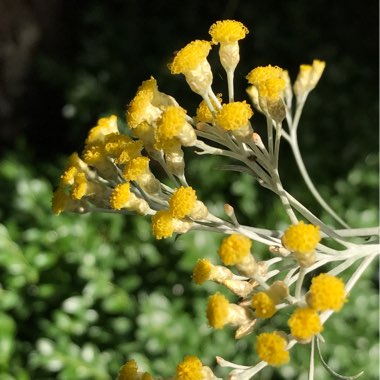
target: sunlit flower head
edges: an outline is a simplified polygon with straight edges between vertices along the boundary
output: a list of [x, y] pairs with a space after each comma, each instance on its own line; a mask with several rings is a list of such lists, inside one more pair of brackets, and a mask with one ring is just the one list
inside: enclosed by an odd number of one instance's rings
[[211, 26], [209, 30], [209, 34], [211, 35], [212, 39], [212, 43], [216, 44], [221, 43], [230, 43], [235, 42], [244, 38], [249, 32], [247, 28], [240, 22], [232, 20], [224, 20], [222, 21], [218, 21]]
[[249, 120], [253, 115], [253, 112], [249, 104], [244, 101], [242, 102], [235, 102], [224, 104], [220, 110], [216, 114], [215, 120], [217, 125], [223, 129], [227, 131], [233, 131], [237, 130], [241, 128], [247, 127]]
[[330, 310], [339, 311], [345, 303], [346, 299], [345, 287], [344, 282], [340, 279], [334, 276], [324, 273], [312, 278], [312, 283], [309, 290], [308, 298], [308, 302], [311, 307], [319, 311], [323, 311]]
[[194, 356], [186, 356], [182, 362], [177, 365], [176, 372], [175, 380], [203, 380], [202, 367], [202, 362], [198, 357]]
[[295, 310], [288, 321], [288, 325], [290, 328], [291, 335], [296, 339], [300, 341], [309, 341], [313, 336], [317, 334], [323, 330], [323, 326], [321, 323], [319, 315], [315, 309], [308, 307], [300, 307]]
[[312, 253], [321, 239], [320, 231], [319, 227], [311, 224], [305, 224], [302, 220], [300, 222], [289, 227], [284, 233], [282, 237], [282, 242], [285, 248], [292, 252], [295, 252], [306, 255]]
[[250, 250], [252, 246], [252, 241], [248, 238], [242, 235], [238, 234], [232, 234], [225, 238], [224, 238], [219, 249], [218, 253], [222, 261], [226, 265], [234, 265], [238, 264], [242, 262], [246, 256], [250, 254]]
[[258, 292], [252, 296], [251, 304], [252, 306], [255, 310], [256, 316], [259, 318], [271, 318], [276, 312], [276, 307], [274, 302], [267, 293], [263, 292]]
[[177, 53], [169, 67], [172, 74], [184, 74], [187, 82], [193, 91], [203, 96], [209, 91], [213, 78], [211, 68], [207, 60], [207, 57], [211, 49], [211, 45], [209, 41], [195, 40], [188, 44]]
[[229, 311], [229, 302], [225, 296], [219, 293], [217, 293], [209, 297], [207, 309], [207, 318], [210, 326], [216, 329], [221, 329], [228, 323]]
[[256, 346], [256, 350], [260, 359], [266, 362], [272, 366], [280, 366], [289, 362], [289, 351], [286, 350], [287, 345], [287, 341], [281, 334], [276, 332], [270, 333], [264, 333], [260, 334], [257, 338]]

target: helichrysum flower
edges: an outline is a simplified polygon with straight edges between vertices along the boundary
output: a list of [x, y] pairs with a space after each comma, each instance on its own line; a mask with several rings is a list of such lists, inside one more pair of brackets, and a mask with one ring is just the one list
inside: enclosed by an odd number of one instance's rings
[[177, 365], [175, 380], [202, 380], [203, 377], [202, 372], [202, 362], [198, 357], [194, 356], [186, 356], [182, 362]]
[[[206, 102], [202, 100], [197, 109], [195, 118], [196, 122], [202, 122], [212, 124], [214, 120], [214, 117]], [[222, 96], [221, 94], [217, 94], [217, 100], [218, 98], [220, 105], [222, 102]], [[218, 108], [215, 104], [213, 100], [212, 99], [211, 103], [214, 107], [216, 109]]]
[[315, 335], [322, 331], [323, 327], [321, 323], [319, 315], [315, 309], [308, 307], [300, 307], [295, 310], [288, 321], [288, 325], [290, 328], [291, 335], [296, 339], [300, 341], [308, 341]]
[[172, 74], [184, 74], [187, 82], [193, 91], [203, 96], [209, 91], [213, 78], [211, 68], [207, 60], [207, 57], [211, 49], [211, 45], [209, 41], [195, 40], [188, 44], [177, 53], [171, 64], [169, 64], [169, 68]]
[[142, 372], [138, 371], [138, 367], [136, 361], [134, 360], [129, 360], [127, 363], [122, 366], [119, 372], [117, 380], [152, 380], [154, 379], [150, 374], [146, 372]]
[[174, 232], [174, 226], [173, 217], [172, 213], [168, 210], [161, 210], [156, 213], [156, 214], [152, 216], [152, 228], [154, 236], [159, 240], [163, 238], [167, 238], [171, 236]]
[[160, 108], [153, 104], [154, 97], [157, 90], [157, 83], [154, 78], [150, 78], [150, 79], [143, 82], [138, 89], [135, 96], [129, 104], [127, 110], [126, 116], [128, 127], [132, 129], [137, 127], [140, 124], [145, 121], [151, 123], [157, 120], [160, 116], [162, 112]]
[[222, 282], [225, 280], [231, 279], [233, 275], [231, 271], [227, 268], [222, 266], [216, 266], [211, 263], [209, 259], [199, 259], [196, 264], [193, 270], [193, 274], [192, 276], [193, 280], [196, 284], [200, 285], [206, 281], [210, 280], [214, 280], [218, 282]]
[[286, 348], [287, 346], [287, 342], [285, 338], [280, 334], [276, 332], [271, 333], [264, 333], [260, 334], [257, 338], [256, 346], [256, 350], [260, 359], [266, 362], [272, 366], [280, 366], [289, 362], [289, 353]]
[[125, 209], [129, 211], [133, 211], [141, 215], [146, 215], [150, 209], [148, 203], [143, 199], [137, 197], [131, 190], [130, 183], [126, 182], [117, 185], [113, 190], [110, 197], [110, 207], [115, 210]]
[[249, 33], [248, 29], [240, 22], [232, 20], [224, 20], [222, 21], [218, 21], [211, 26], [209, 30], [209, 34], [211, 35], [212, 39], [212, 43], [216, 44], [221, 43], [219, 44], [226, 43], [232, 43], [242, 39]]
[[145, 174], [149, 171], [149, 163], [150, 159], [149, 158], [144, 156], [140, 156], [133, 159], [127, 164], [123, 172], [123, 176], [129, 181], [134, 181], [138, 180], [138, 178]]
[[282, 73], [282, 69], [280, 68], [281, 67], [268, 65], [269, 66], [260, 66], [250, 71], [246, 77], [249, 83], [257, 87], [258, 87], [260, 83], [264, 82], [269, 79], [277, 78], [281, 78]]
[[190, 71], [195, 70], [207, 57], [211, 48], [210, 42], [201, 40], [195, 40], [188, 44], [177, 53], [173, 61], [169, 66], [172, 74], [185, 74]]
[[169, 208], [172, 213], [173, 217], [181, 219], [189, 216], [195, 219], [201, 219], [207, 216], [207, 209], [202, 202], [198, 201], [195, 190], [191, 186], [185, 187], [182, 186], [175, 190], [175, 191], [169, 200]]
[[212, 38], [212, 43], [216, 44], [220, 44], [219, 54], [222, 65], [226, 71], [235, 69], [240, 59], [238, 41], [244, 38], [249, 31], [242, 23], [237, 21], [231, 20], [224, 20], [222, 21], [218, 21], [211, 26], [209, 32]]
[[216, 329], [220, 329], [224, 327], [224, 326], [228, 321], [229, 306], [229, 302], [226, 297], [219, 293], [217, 293], [209, 297], [207, 309], [207, 316], [210, 326]]
[[276, 102], [281, 96], [282, 92], [285, 88], [286, 84], [285, 80], [283, 78], [283, 71], [280, 67], [268, 65], [264, 67], [258, 67], [252, 70], [246, 77], [249, 83], [253, 85], [257, 88], [259, 97], [264, 98], [272, 102]]
[[217, 125], [223, 129], [227, 131], [235, 131], [242, 128], [246, 128], [249, 122], [249, 119], [253, 116], [253, 112], [249, 104], [245, 101], [241, 102], [234, 102], [223, 105], [216, 114], [215, 120]]
[[110, 200], [111, 208], [117, 210], [123, 208], [125, 204], [127, 204], [130, 200], [132, 194], [130, 190], [130, 184], [131, 183], [127, 182], [122, 184], [117, 185], [112, 193]]
[[307, 297], [308, 304], [313, 308], [319, 311], [323, 311], [330, 310], [339, 311], [342, 307], [346, 300], [345, 286], [342, 280], [334, 276], [324, 273], [312, 278], [312, 283], [309, 290]]
[[179, 187], [173, 194], [169, 200], [169, 205], [172, 212], [173, 216], [181, 219], [185, 217], [190, 214], [192, 210], [195, 206], [197, 198], [195, 190], [191, 187]]
[[248, 238], [242, 235], [238, 234], [231, 234], [229, 237], [224, 238], [219, 249], [218, 253], [222, 261], [226, 265], [234, 265], [238, 264], [242, 262], [246, 256], [250, 254], [250, 250], [252, 246], [252, 241]]
[[254, 320], [253, 312], [248, 308], [238, 305], [229, 302], [227, 298], [219, 292], [209, 297], [207, 308], [207, 318], [210, 326], [216, 329], [222, 329], [225, 325], [230, 324], [234, 326], [240, 326], [240, 328], [244, 329], [244, 326], [249, 326]]
[[269, 100], [270, 101], [275, 101], [279, 99], [282, 93], [285, 88], [286, 83], [284, 79], [282, 78], [271, 78], [265, 81], [264, 81], [258, 85], [258, 87], [259, 95]]
[[52, 201], [52, 210], [54, 214], [58, 215], [62, 213], [63, 211], [84, 212], [86, 211], [86, 207], [85, 203], [74, 201], [71, 196], [67, 194], [65, 190], [61, 187], [58, 187], [53, 194]]
[[175, 138], [184, 146], [192, 146], [196, 140], [196, 136], [193, 128], [186, 120], [186, 112], [183, 108], [176, 106], [168, 106], [163, 113], [161, 118], [157, 121], [157, 128], [155, 132], [155, 137], [156, 141], [159, 145], [167, 141]]
[[254, 309], [255, 309], [255, 313], [258, 318], [271, 318], [276, 312], [276, 307], [274, 302], [269, 295], [265, 292], [258, 292], [252, 296], [251, 304]]
[[321, 77], [325, 68], [326, 62], [318, 60], [313, 60], [312, 65], [300, 65], [299, 73], [293, 87], [294, 88], [294, 92], [297, 97], [301, 96], [304, 94], [309, 92], [314, 89]]
[[302, 220], [300, 222], [289, 227], [284, 233], [282, 237], [282, 243], [286, 249], [290, 251], [295, 252], [306, 255], [312, 253], [315, 249], [321, 238], [319, 227], [311, 224], [305, 224]]
[[110, 134], [119, 133], [117, 123], [117, 116], [111, 114], [111, 116], [99, 119], [96, 126], [89, 131], [88, 136], [85, 143], [90, 144], [101, 141], [100, 142], [104, 141], [105, 137]]

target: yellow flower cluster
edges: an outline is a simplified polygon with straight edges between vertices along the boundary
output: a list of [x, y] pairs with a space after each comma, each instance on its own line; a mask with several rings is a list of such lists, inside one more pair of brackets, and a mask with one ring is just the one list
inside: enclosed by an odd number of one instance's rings
[[[210, 280], [220, 284], [240, 298], [240, 303], [231, 303], [219, 292], [209, 297], [207, 308], [207, 318], [210, 326], [218, 330], [230, 324], [237, 328], [234, 336], [238, 339], [252, 332], [257, 320], [271, 318], [280, 308], [293, 304], [285, 281], [275, 281], [269, 286], [266, 282], [270, 277], [267, 262], [257, 262], [251, 253], [252, 241], [244, 235], [232, 232], [237, 231], [248, 234], [245, 226], [239, 227], [235, 214], [226, 212], [233, 223], [226, 223], [210, 214], [192, 187], [187, 185], [183, 147], [198, 147], [202, 153], [219, 154], [239, 158], [240, 153], [244, 163], [253, 156], [248, 155], [249, 150], [255, 151], [255, 160], [248, 168], [257, 167], [258, 172], [264, 172], [263, 177], [271, 176], [271, 162], [267, 158], [272, 152], [256, 142], [250, 120], [254, 113], [247, 101], [234, 101], [233, 73], [240, 59], [238, 42], [247, 35], [248, 29], [239, 21], [225, 20], [214, 23], [209, 30], [211, 41], [195, 40], [180, 49], [168, 66], [172, 74], [183, 74], [191, 89], [203, 98], [193, 118], [172, 96], [159, 92], [156, 80], [152, 77], [141, 84], [127, 108], [126, 115], [128, 133], [124, 134], [119, 131], [117, 117], [113, 115], [99, 119], [96, 126], [89, 131], [82, 154], [71, 155], [52, 199], [52, 209], [57, 214], [66, 211], [80, 212], [97, 211], [132, 213], [151, 216], [153, 234], [158, 239], [169, 238], [175, 233], [185, 233], [192, 228], [217, 229], [222, 225], [227, 236], [221, 243], [218, 253], [223, 265], [214, 265], [206, 258], [198, 260], [193, 272], [193, 280], [198, 285]], [[321, 274], [313, 279], [306, 300], [308, 306], [297, 307], [288, 321], [291, 336], [300, 341], [308, 341], [323, 329], [319, 313], [328, 310], [340, 311], [346, 299], [344, 284], [341, 280], [327, 274]], [[277, 128], [285, 115], [285, 100], [291, 86], [287, 72], [276, 66], [269, 65], [251, 70], [246, 77], [251, 87], [247, 90], [256, 109], [271, 119], [269, 124]], [[316, 247], [321, 238], [319, 227], [301, 222], [287, 228], [282, 237], [283, 251], [289, 250], [300, 266], [309, 266], [314, 259]], [[286, 338], [279, 332], [258, 334], [256, 348], [259, 358], [270, 365], [279, 366], [290, 361]], [[213, 44], [218, 44], [220, 62], [227, 73], [228, 103], [222, 104], [222, 94], [215, 95], [211, 88], [213, 75], [207, 59]], [[207, 380], [215, 378], [210, 369], [194, 356], [187, 356], [177, 367], [175, 380]], [[298, 99], [313, 88], [323, 72], [324, 62], [315, 60], [312, 65], [303, 65], [293, 88]], [[139, 371], [135, 360], [130, 360], [121, 368], [118, 380], [152, 380], [151, 375]], [[150, 170], [159, 163], [175, 185], [171, 187], [156, 178]], [[216, 144], [209, 145], [197, 137], [208, 139]], [[227, 266], [234, 266], [235, 275]]]

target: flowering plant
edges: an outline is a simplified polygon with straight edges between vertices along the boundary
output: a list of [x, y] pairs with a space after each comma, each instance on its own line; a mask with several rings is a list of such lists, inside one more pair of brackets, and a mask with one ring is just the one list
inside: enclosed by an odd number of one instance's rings
[[[234, 93], [234, 73], [239, 61], [239, 40], [244, 39], [249, 30], [238, 21], [225, 20], [214, 23], [209, 30], [211, 41], [199, 40], [192, 41], [177, 53], [168, 67], [173, 74], [183, 74], [192, 91], [201, 96], [202, 100], [193, 117], [173, 97], [158, 90], [156, 79], [152, 77], [142, 83], [127, 109], [127, 130], [123, 130], [115, 115], [101, 118], [88, 135], [83, 153], [71, 155], [52, 201], [53, 212], [59, 214], [64, 211], [83, 213], [96, 211], [151, 216], [154, 237], [164, 239], [193, 230], [218, 232], [226, 235], [218, 251], [220, 265], [202, 257], [194, 266], [193, 279], [197, 285], [211, 280], [233, 294], [234, 302], [219, 291], [209, 297], [206, 313], [210, 328], [221, 329], [228, 325], [236, 329], [236, 340], [255, 332], [256, 359], [247, 365], [237, 364], [220, 357], [216, 357], [217, 365], [230, 368], [229, 379], [250, 379], [266, 366], [280, 366], [291, 361], [291, 348], [298, 343], [311, 348], [309, 379], [314, 379], [314, 354], [323, 338], [321, 334], [328, 318], [343, 307], [352, 288], [379, 253], [378, 228], [359, 229], [351, 228], [334, 212], [317, 191], [305, 167], [299, 149], [297, 135], [300, 118], [308, 94], [315, 88], [325, 68], [324, 62], [315, 59], [311, 65], [302, 65], [293, 86], [286, 70], [276, 66], [257, 67], [247, 74], [249, 86], [247, 92], [255, 110], [265, 116], [267, 127], [265, 139], [252, 126], [253, 109], [246, 100], [236, 101]], [[283, 232], [239, 224], [232, 205], [224, 204], [225, 217], [215, 216], [198, 197], [196, 192], [188, 183], [185, 170], [184, 148], [194, 148], [197, 155], [216, 155], [230, 158], [234, 163], [223, 168], [253, 176], [259, 184], [279, 197], [289, 225]], [[288, 192], [282, 183], [279, 171], [280, 145], [284, 140], [290, 145], [300, 172], [308, 188], [319, 203], [342, 228], [337, 229], [326, 224]], [[187, 356], [177, 366], [175, 378], [179, 380], [217, 379], [215, 373], [196, 356]], [[223, 101], [224, 96], [212, 91], [213, 74], [207, 58], [213, 45], [219, 45], [219, 57], [227, 77], [227, 101]], [[154, 378], [139, 370], [136, 361], [130, 360], [120, 369], [119, 380]], [[284, 311], [290, 314], [286, 329], [275, 326], [269, 331], [260, 329], [263, 322]], [[259, 262], [252, 252], [253, 240], [268, 246], [268, 256]], [[168, 176], [160, 180], [151, 170], [151, 162], [158, 163]], [[353, 265], [358, 265], [346, 283], [338, 276]], [[324, 363], [331, 373], [341, 376]]]

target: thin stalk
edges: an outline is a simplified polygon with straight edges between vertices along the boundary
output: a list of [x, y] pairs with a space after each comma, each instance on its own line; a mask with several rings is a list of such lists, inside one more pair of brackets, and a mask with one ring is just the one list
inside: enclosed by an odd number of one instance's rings
[[292, 224], [296, 224], [298, 223], [298, 219], [295, 214], [291, 206], [290, 202], [288, 198], [288, 194], [284, 189], [281, 183], [278, 171], [274, 169], [273, 173], [272, 178], [274, 182], [277, 194], [278, 194], [286, 212], [291, 221]]
[[324, 210], [330, 214], [339, 224], [346, 228], [350, 228], [350, 226], [338, 216], [335, 212], [327, 203], [320, 194], [316, 188], [310, 177], [303, 161], [302, 156], [300, 152], [299, 147], [297, 135], [295, 130], [292, 130], [290, 136], [291, 136], [290, 143], [291, 148], [298, 167], [303, 178], [309, 190]]
[[301, 300], [302, 286], [306, 272], [305, 268], [301, 267], [299, 272], [296, 284], [295, 294], [295, 298], [299, 301]]
[[229, 99], [229, 103], [234, 102], [234, 87], [233, 83], [234, 75], [234, 70], [226, 70], [227, 76], [228, 91]]
[[282, 130], [282, 126], [279, 122], [276, 126], [276, 132], [274, 150], [273, 165], [275, 169], [278, 169], [279, 155], [280, 146]]
[[272, 156], [273, 158], [273, 127], [272, 120], [271, 118], [267, 116], [266, 118], [267, 124], [268, 150], [271, 158]]
[[314, 380], [315, 364], [314, 365], [315, 347], [315, 338], [313, 337], [311, 344], [310, 358], [309, 373], [308, 380]]

